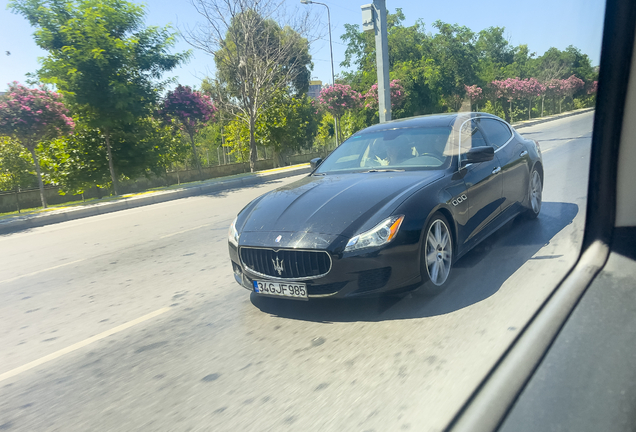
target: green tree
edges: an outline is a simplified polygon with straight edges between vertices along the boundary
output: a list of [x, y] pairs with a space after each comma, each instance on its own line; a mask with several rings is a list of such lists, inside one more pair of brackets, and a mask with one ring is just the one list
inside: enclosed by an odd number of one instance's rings
[[0, 137], [0, 190], [12, 190], [15, 194], [17, 211], [20, 212], [19, 191], [23, 188], [35, 185], [37, 182], [36, 178], [32, 170], [33, 166], [33, 161], [29, 152], [17, 142], [7, 137]]
[[355, 133], [360, 130], [366, 127], [368, 125], [366, 124], [367, 118], [363, 110], [354, 111], [349, 111], [342, 116], [339, 125], [343, 139], [347, 139]]
[[220, 152], [221, 152], [222, 138], [221, 134], [222, 132], [221, 125], [217, 123], [212, 123], [202, 128], [197, 134], [195, 140], [198, 150], [202, 158], [205, 153], [206, 162], [208, 166], [214, 164], [219, 164], [223, 163], [223, 157]]
[[[81, 194], [93, 187], [106, 188], [111, 181], [108, 160], [106, 156], [106, 147], [100, 144], [104, 141], [101, 131], [79, 120], [74, 135], [69, 137], [55, 140], [43, 152], [42, 163], [45, 174], [53, 182], [60, 185], [62, 194]], [[118, 168], [122, 176], [129, 178], [137, 178], [143, 176], [152, 176], [165, 177], [167, 169], [175, 162], [183, 161], [188, 153], [188, 145], [179, 134], [175, 135], [172, 129], [154, 118], [148, 117], [140, 119], [133, 124], [116, 129], [112, 132], [111, 141], [113, 152], [120, 155]]]
[[[316, 113], [318, 106], [305, 95], [295, 95], [280, 91], [260, 116], [255, 129], [255, 141], [264, 148], [271, 149], [274, 167], [280, 166], [282, 162], [282, 155], [289, 154], [311, 148], [318, 129], [320, 117]], [[235, 156], [239, 162], [249, 161], [250, 150], [249, 143], [250, 131], [246, 124], [237, 118], [226, 125], [224, 132], [226, 146], [232, 149], [231, 154]]]
[[[225, 128], [231, 120], [235, 118], [227, 107], [222, 105], [218, 107], [218, 110], [215, 114], [215, 123], [205, 129], [205, 136], [201, 136], [200, 139], [206, 140], [209, 146], [210, 140], [215, 140], [216, 148], [220, 148], [223, 152], [223, 160], [226, 164], [226, 156], [229, 146], [225, 146]], [[227, 88], [227, 84], [211, 78], [206, 77], [202, 80], [200, 88], [202, 93], [210, 97], [216, 97], [220, 100], [230, 100], [231, 96]], [[215, 130], [210, 136], [209, 129]]]
[[78, 121], [75, 132], [72, 136], [53, 140], [43, 149], [42, 164], [46, 177], [52, 182], [59, 185], [61, 193], [74, 195], [83, 193], [92, 187], [105, 188], [110, 182], [110, 178], [106, 148], [101, 145], [103, 138], [99, 130]]
[[566, 48], [567, 57], [571, 64], [568, 76], [574, 75], [583, 80], [586, 84], [590, 84], [598, 78], [597, 74], [591, 64], [591, 61], [588, 55], [582, 53], [579, 49], [571, 45]]
[[[250, 142], [251, 136], [249, 127], [240, 119], [236, 117], [225, 125], [223, 134], [225, 143], [224, 146], [230, 149], [229, 154], [233, 156], [237, 162], [249, 162], [251, 151]], [[253, 137], [256, 142], [260, 141], [256, 130]]]
[[478, 59], [476, 67], [476, 73], [480, 86], [484, 86], [493, 81], [505, 78], [504, 72], [504, 68], [508, 65], [514, 62], [515, 48], [510, 45], [508, 41], [504, 36], [505, 27], [490, 27], [479, 32], [475, 43], [475, 47], [477, 51]]
[[148, 177], [153, 176], [166, 176], [166, 171], [173, 163], [184, 161], [189, 153], [187, 140], [180, 134], [174, 134], [174, 130], [154, 117], [145, 117], [138, 120], [134, 123], [121, 128], [114, 133], [113, 138], [115, 151], [123, 156], [119, 164], [122, 174], [126, 177], [132, 179], [144, 176]]
[[454, 105], [454, 100], [458, 97], [462, 97], [465, 93], [464, 84], [476, 82], [475, 66], [478, 59], [477, 50], [475, 46], [475, 35], [469, 28], [455, 24], [449, 24], [438, 20], [433, 25], [439, 32], [432, 37], [433, 54], [440, 69], [440, 78], [439, 83], [441, 92], [445, 97], [447, 105]]
[[53, 84], [66, 98], [75, 113], [81, 115], [90, 126], [99, 130], [105, 142], [107, 159], [114, 192], [119, 195], [116, 161], [123, 162], [123, 155], [117, 155], [113, 150], [111, 141], [114, 131], [149, 115], [154, 106], [163, 83], [158, 81], [164, 72], [169, 71], [188, 58], [189, 53], [166, 54], [175, 42], [175, 36], [168, 28], [148, 27], [143, 26], [144, 12], [143, 7], [124, 0], [11, 0], [8, 5], [14, 12], [23, 15], [36, 29], [34, 36], [37, 45], [49, 53], [41, 60], [42, 66], [37, 74], [43, 82]]
[[330, 113], [326, 112], [321, 118], [319, 123], [314, 145], [318, 150], [322, 152], [324, 156], [327, 156], [329, 149], [335, 148], [335, 119]]
[[[340, 65], [349, 68], [355, 65], [358, 69], [352, 74], [346, 75], [348, 80], [359, 92], [368, 89], [373, 83], [377, 81], [375, 43], [375, 38], [373, 34], [361, 32], [359, 25], [345, 24], [345, 32], [340, 38], [347, 43], [344, 59]], [[428, 39], [424, 31], [424, 24], [420, 19], [413, 26], [405, 27], [401, 23], [406, 19], [401, 8], [396, 8], [395, 13], [387, 13], [387, 27], [389, 47], [389, 60], [391, 69], [396, 65], [406, 61], [418, 60], [428, 48]]]
[[318, 129], [318, 117], [316, 113], [317, 108], [307, 95], [290, 95], [280, 92], [260, 117], [257, 128], [262, 144], [272, 149], [275, 168], [281, 164], [280, 155], [297, 151], [311, 147]]
[[256, 125], [265, 108], [280, 90], [292, 88], [298, 93], [306, 92], [312, 66], [308, 48], [308, 41], [302, 35], [309, 32], [306, 16], [294, 28], [272, 18], [280, 13], [279, 3], [271, 0], [248, 0], [237, 3], [233, 0], [195, 0], [194, 4], [206, 21], [205, 25], [189, 33], [188, 39], [191, 44], [214, 56], [217, 82], [213, 87], [219, 92], [212, 96], [218, 106], [245, 123], [249, 129], [250, 169], [254, 170], [257, 154]]
[[530, 53], [527, 45], [522, 44], [514, 48], [513, 61], [504, 67], [504, 78], [515, 78], [526, 79], [535, 75], [533, 59], [536, 53]]

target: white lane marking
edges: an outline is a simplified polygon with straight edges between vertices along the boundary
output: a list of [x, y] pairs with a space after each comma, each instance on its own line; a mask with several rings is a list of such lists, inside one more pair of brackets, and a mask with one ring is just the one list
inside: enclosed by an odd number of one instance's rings
[[185, 233], [191, 231], [210, 226], [210, 224], [205, 224], [199, 226], [181, 231], [180, 231], [165, 235], [158, 237], [161, 239], [170, 237], [176, 235]]
[[8, 279], [0, 281], [0, 284], [14, 281], [22, 278], [36, 275], [41, 273], [59, 268], [77, 263], [86, 260], [84, 259], [80, 259], [78, 260], [66, 263], [56, 266], [41, 270], [26, 274], [18, 276]]
[[84, 347], [92, 343], [127, 329], [135, 325], [155, 317], [168, 311], [171, 307], [165, 307], [123, 324], [89, 338], [48, 355], [2, 374], [0, 374], [0, 382], [13, 377], [21, 373], [36, 367], [79, 349]]
[[588, 138], [592, 139], [591, 138], [591, 136], [587, 136], [587, 134], [584, 134], [584, 135], [574, 138], [564, 142], [564, 143], [554, 145], [554, 146], [541, 151], [542, 154], [546, 153], [550, 151], [568, 144], [579, 139]]

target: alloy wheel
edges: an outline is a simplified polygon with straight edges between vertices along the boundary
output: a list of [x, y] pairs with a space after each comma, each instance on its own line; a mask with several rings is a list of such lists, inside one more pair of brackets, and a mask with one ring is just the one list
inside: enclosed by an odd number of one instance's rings
[[450, 231], [447, 225], [442, 219], [438, 218], [431, 223], [428, 230], [426, 238], [425, 261], [428, 274], [430, 280], [434, 285], [439, 286], [443, 285], [449, 276], [452, 262], [452, 240]]
[[533, 170], [530, 181], [530, 201], [532, 212], [536, 215], [538, 215], [541, 209], [542, 199], [542, 188], [541, 179], [540, 175], [537, 170]]

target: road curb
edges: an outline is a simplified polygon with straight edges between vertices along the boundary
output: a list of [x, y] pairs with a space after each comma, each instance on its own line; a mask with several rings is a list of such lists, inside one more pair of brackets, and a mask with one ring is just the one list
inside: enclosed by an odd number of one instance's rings
[[547, 122], [556, 120], [593, 111], [596, 108], [586, 108], [582, 109], [573, 111], [548, 117], [541, 118], [534, 120], [528, 120], [511, 124], [516, 129], [532, 126], [540, 124]]
[[165, 190], [155, 192], [144, 195], [122, 198], [115, 201], [95, 203], [84, 206], [71, 207], [44, 213], [40, 213], [32, 215], [18, 216], [0, 222], [0, 235], [63, 222], [140, 207], [153, 204], [241, 187], [250, 186], [297, 175], [308, 174], [311, 170], [309, 164], [303, 164], [284, 169], [261, 172], [238, 178], [223, 180], [211, 180], [206, 183], [183, 187], [179, 189]]

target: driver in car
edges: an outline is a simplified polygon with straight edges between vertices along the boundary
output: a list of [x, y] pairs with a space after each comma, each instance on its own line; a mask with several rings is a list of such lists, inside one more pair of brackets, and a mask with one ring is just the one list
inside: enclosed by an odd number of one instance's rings
[[413, 157], [413, 148], [404, 145], [400, 145], [401, 143], [390, 143], [386, 145], [386, 152], [388, 160], [388, 165], [396, 165], [401, 163]]

